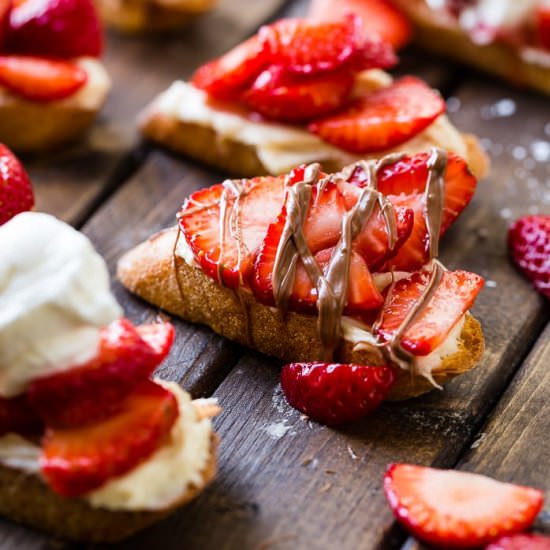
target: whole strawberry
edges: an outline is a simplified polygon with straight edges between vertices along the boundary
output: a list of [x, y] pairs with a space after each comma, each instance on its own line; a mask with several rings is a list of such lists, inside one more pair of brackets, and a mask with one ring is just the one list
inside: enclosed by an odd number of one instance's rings
[[508, 239], [508, 244], [513, 261], [534, 285], [536, 289], [550, 300], [550, 215], [530, 215], [518, 219], [509, 230]]
[[11, 52], [57, 57], [64, 59], [83, 56], [97, 57], [101, 55], [103, 43], [101, 25], [92, 0], [24, 0], [11, 11], [6, 47]]
[[386, 396], [395, 380], [395, 371], [390, 366], [368, 366], [348, 364], [308, 363], [293, 363], [283, 367], [281, 374], [281, 385], [290, 404], [314, 420], [327, 425], [340, 425], [358, 420], [366, 416], [377, 407]]
[[22, 165], [9, 149], [0, 143], [0, 226], [19, 213], [30, 210], [34, 205], [34, 197], [31, 183]]

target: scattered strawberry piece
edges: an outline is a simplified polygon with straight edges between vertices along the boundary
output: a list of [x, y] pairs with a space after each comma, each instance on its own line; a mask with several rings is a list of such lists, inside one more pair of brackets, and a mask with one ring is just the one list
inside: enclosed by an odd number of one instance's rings
[[102, 329], [98, 354], [86, 364], [34, 380], [29, 387], [28, 392], [30, 402], [48, 426], [55, 428], [81, 427], [98, 421], [111, 415], [118, 410], [123, 400], [133, 391], [137, 384], [147, 379], [168, 353], [174, 337], [173, 327], [168, 323], [142, 326], [138, 330], [126, 319], [120, 319]]
[[534, 285], [537, 290], [550, 300], [550, 216], [540, 214], [522, 217], [513, 224], [508, 233], [508, 244], [512, 259], [523, 273]]
[[[280, 212], [284, 196], [284, 177], [265, 176], [243, 181], [244, 187], [238, 210], [234, 210], [235, 196], [231, 191], [227, 190], [226, 231], [222, 250], [220, 244], [220, 203], [224, 189], [223, 184], [200, 190], [191, 195], [182, 208], [179, 214], [179, 224], [184, 237], [194, 253], [195, 258], [207, 275], [231, 288], [237, 288], [247, 279], [252, 268], [255, 253], [265, 236], [269, 224]], [[238, 216], [240, 230], [237, 234], [230, 229], [230, 216]]]
[[354, 83], [353, 73], [347, 69], [342, 69], [328, 73], [303, 76], [290, 74], [280, 66], [271, 66], [260, 74], [252, 86], [244, 95], [245, 101], [250, 108], [270, 119], [291, 122], [306, 122], [335, 111], [344, 105], [350, 96]]
[[450, 470], [442, 470], [406, 464], [394, 464], [389, 466], [384, 477], [384, 490], [390, 506], [397, 519], [419, 539], [445, 549], [464, 548], [476, 548], [493, 541], [501, 536], [520, 532], [530, 527], [543, 504], [543, 493], [539, 490], [496, 481], [484, 476]]
[[487, 546], [484, 550], [550, 550], [550, 537], [536, 534], [515, 534], [517, 535], [506, 536], [501, 538]]
[[445, 111], [445, 103], [441, 97], [423, 82], [415, 77], [406, 76], [390, 85], [354, 102], [350, 107], [334, 115], [315, 121], [309, 125], [309, 130], [328, 142], [347, 151], [360, 154], [374, 152], [389, 149], [398, 145], [418, 134], [428, 126]]
[[32, 101], [50, 101], [62, 99], [74, 94], [86, 83], [88, 76], [84, 70], [74, 63], [43, 58], [11, 55], [9, 56], [0, 56], [0, 83], [14, 93]]
[[390, 366], [369, 366], [346, 364], [309, 363], [292, 363], [284, 366], [281, 372], [281, 386], [290, 405], [322, 424], [334, 426], [353, 422], [365, 417], [376, 408], [386, 396], [395, 380], [395, 371]]
[[9, 149], [0, 143], [0, 226], [19, 213], [32, 209], [34, 205], [34, 196], [32, 186], [28, 176], [21, 164]]
[[536, 12], [537, 26], [537, 37], [539, 45], [546, 50], [550, 50], [550, 6], [546, 5], [539, 5]]
[[224, 55], [200, 67], [194, 74], [191, 81], [194, 86], [207, 92], [210, 96], [222, 100], [232, 100], [239, 99], [241, 94], [251, 85], [264, 68], [271, 63], [262, 31], [234, 48]]
[[[430, 353], [442, 343], [455, 325], [472, 305], [483, 284], [483, 278], [475, 274], [463, 271], [448, 271], [443, 273], [442, 278], [435, 292], [416, 319], [404, 334], [401, 340], [401, 346], [407, 351], [418, 356], [424, 356]], [[397, 282], [391, 291], [391, 295], [387, 299], [381, 314], [381, 321], [376, 332], [387, 341], [390, 341], [420, 297], [430, 280], [430, 271], [417, 271], [408, 277]]]
[[39, 416], [30, 406], [26, 395], [25, 394], [12, 398], [4, 398], [0, 397], [0, 436], [10, 433], [14, 433], [22, 435], [36, 434], [41, 432], [42, 427], [42, 423]]
[[97, 57], [101, 55], [103, 47], [103, 41], [101, 25], [92, 0], [26, 0], [16, 4], [10, 15], [10, 26], [7, 39], [7, 51], [27, 54], [66, 59], [83, 56]]
[[152, 381], [146, 380], [139, 384], [129, 396], [121, 403], [121, 408], [117, 414], [97, 423], [81, 427], [58, 429], [48, 428], [42, 444], [42, 455], [40, 461], [42, 473], [50, 486], [59, 494], [66, 497], [78, 497], [100, 487], [111, 478], [121, 476], [139, 465], [157, 450], [171, 429], [178, 415], [178, 406], [174, 394]]
[[408, 43], [412, 34], [412, 28], [407, 18], [387, 0], [312, 0], [309, 10], [309, 18], [315, 21], [332, 21], [347, 14], [352, 13], [359, 15], [363, 21], [363, 31], [365, 37], [379, 36], [383, 41], [391, 44], [394, 48], [398, 49]]

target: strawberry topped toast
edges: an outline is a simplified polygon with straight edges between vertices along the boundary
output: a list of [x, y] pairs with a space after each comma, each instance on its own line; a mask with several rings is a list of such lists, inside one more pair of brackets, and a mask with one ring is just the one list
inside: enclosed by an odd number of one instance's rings
[[124, 285], [142, 298], [190, 321], [206, 324], [224, 336], [286, 361], [335, 361], [371, 365], [388, 365], [396, 375], [387, 399], [402, 399], [418, 395], [477, 365], [483, 350], [483, 336], [479, 323], [468, 312], [482, 286], [482, 277], [463, 271], [449, 271], [437, 260], [439, 239], [471, 200], [477, 183], [463, 159], [438, 148], [429, 153], [389, 155], [378, 161], [359, 161], [330, 176], [322, 172], [318, 164], [302, 165], [285, 176], [268, 176], [245, 180], [229, 180], [191, 194], [178, 214], [178, 226], [161, 232], [127, 253], [118, 262], [118, 277]]
[[180, 506], [199, 493], [215, 474], [215, 439], [209, 418], [218, 412], [217, 404], [210, 400], [194, 401], [176, 384], [153, 379], [151, 374], [167, 355], [174, 338], [174, 328], [167, 322], [136, 327], [125, 319], [109, 288], [109, 278], [105, 264], [85, 236], [49, 215], [23, 212], [0, 227], [0, 488], [0, 514], [68, 539], [91, 541], [113, 541], [136, 532]]
[[99, 59], [103, 46], [101, 27], [91, 0], [25, 0], [13, 3], [8, 0], [0, 0], [0, 141], [18, 151], [35, 151], [54, 148], [77, 138], [87, 129], [104, 102], [110, 87], [110, 80]]
[[487, 170], [487, 161], [475, 137], [460, 134], [445, 115], [445, 103], [440, 95], [416, 77], [408, 76], [395, 81], [381, 69], [392, 66], [396, 60], [391, 46], [376, 35], [370, 36], [364, 31], [362, 18], [350, 14], [335, 22], [314, 22], [301, 19], [286, 19], [261, 28], [258, 33], [223, 56], [199, 68], [189, 82], [177, 81], [149, 105], [141, 116], [141, 128], [146, 137], [167, 147], [238, 175], [284, 174], [300, 163], [321, 162], [326, 171], [339, 170], [350, 163], [367, 158], [379, 158], [391, 152], [415, 153], [436, 146], [456, 153], [466, 159], [471, 169], [480, 177]]

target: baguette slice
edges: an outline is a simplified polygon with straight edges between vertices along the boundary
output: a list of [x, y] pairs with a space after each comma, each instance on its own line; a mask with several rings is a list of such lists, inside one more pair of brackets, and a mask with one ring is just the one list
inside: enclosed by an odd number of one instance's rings
[[200, 15], [213, 8], [217, 0], [95, 0], [96, 6], [104, 22], [117, 30], [127, 33], [153, 33], [178, 29], [183, 27]]
[[519, 49], [511, 45], [497, 42], [482, 45], [474, 43], [467, 34], [458, 27], [451, 26], [438, 18], [426, 5], [424, 0], [395, 0], [396, 5], [410, 18], [416, 28], [415, 41], [423, 47], [435, 53], [443, 55], [468, 64], [518, 85], [527, 86], [546, 94], [550, 94], [550, 64], [546, 66], [529, 62], [523, 58]]
[[[173, 253], [177, 236], [179, 230], [175, 227], [158, 233], [125, 254], [118, 263], [117, 276], [125, 287], [145, 300], [169, 312], [192, 322], [208, 325], [216, 332], [228, 338], [288, 362], [321, 360], [322, 348], [318, 335], [316, 317], [290, 312], [284, 321], [277, 309], [262, 305], [247, 291], [234, 291], [219, 285], [199, 269], [189, 265]], [[458, 352], [443, 359], [441, 363], [432, 373], [434, 379], [439, 385], [477, 365], [485, 347], [480, 323], [468, 314], [461, 333]], [[399, 378], [388, 396], [389, 400], [400, 400], [414, 397], [431, 390], [433, 386], [426, 378], [419, 376], [412, 377], [407, 371], [400, 370]], [[377, 349], [354, 350], [354, 343], [344, 339], [335, 357], [336, 362], [367, 364], [382, 364], [384, 360]]]
[[[201, 473], [201, 483], [190, 485], [168, 508], [151, 511], [115, 511], [92, 506], [82, 499], [69, 499], [59, 496], [48, 487], [39, 475], [0, 463], [0, 486], [4, 496], [0, 500], [0, 515], [8, 517], [13, 520], [37, 528], [55, 536], [76, 541], [95, 542], [114, 542], [127, 537], [143, 529], [160, 520], [198, 496], [216, 475], [216, 449], [219, 438], [212, 432], [209, 458]], [[198, 400], [193, 403], [199, 415], [212, 416], [208, 410], [202, 411], [203, 407]]]
[[76, 94], [62, 100], [43, 102], [28, 101], [0, 87], [0, 141], [16, 151], [31, 152], [54, 149], [76, 139], [84, 133], [92, 123], [105, 101], [111, 86], [110, 78], [100, 62], [91, 58], [80, 58], [77, 63], [88, 73], [88, 81]]

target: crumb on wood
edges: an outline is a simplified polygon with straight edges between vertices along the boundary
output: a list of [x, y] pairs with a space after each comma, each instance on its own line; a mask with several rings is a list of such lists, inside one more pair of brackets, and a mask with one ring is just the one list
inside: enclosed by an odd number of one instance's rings
[[347, 449], [348, 453], [350, 456], [352, 460], [358, 460], [359, 457], [358, 457], [353, 448], [349, 445], [348, 444]]
[[261, 543], [255, 547], [255, 550], [267, 550], [271, 548], [276, 547], [281, 543], [296, 539], [298, 535], [294, 534], [287, 534], [269, 539]]
[[325, 493], [329, 491], [331, 489], [332, 485], [331, 483], [327, 483], [323, 485], [319, 491], [321, 493]]

